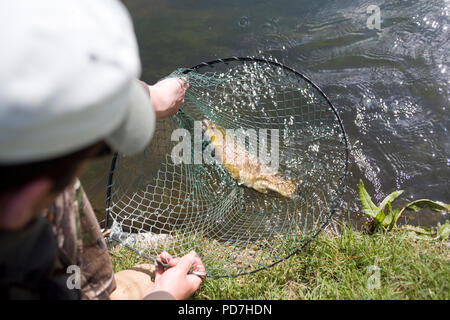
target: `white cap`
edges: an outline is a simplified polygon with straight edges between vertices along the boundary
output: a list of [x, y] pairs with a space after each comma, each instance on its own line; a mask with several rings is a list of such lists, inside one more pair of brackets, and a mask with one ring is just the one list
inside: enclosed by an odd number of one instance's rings
[[12, 164], [46, 160], [71, 153], [103, 139], [115, 150], [130, 155], [143, 150], [153, 134], [155, 126], [155, 116], [148, 94], [138, 80], [141, 70], [138, 48], [131, 19], [125, 7], [118, 0], [21, 0], [5, 1], [1, 0], [0, 8], [0, 163]]

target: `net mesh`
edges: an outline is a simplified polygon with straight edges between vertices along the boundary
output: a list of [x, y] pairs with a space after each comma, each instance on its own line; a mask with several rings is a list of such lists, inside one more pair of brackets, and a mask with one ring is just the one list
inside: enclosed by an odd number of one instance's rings
[[[164, 250], [179, 258], [193, 249], [200, 255], [208, 273], [211, 277], [235, 276], [267, 268], [295, 253], [313, 238], [326, 224], [342, 198], [348, 162], [345, 133], [337, 113], [327, 99], [311, 82], [294, 71], [275, 63], [237, 59], [226, 63], [220, 62], [200, 65], [193, 69], [179, 69], [168, 77], [187, 77], [190, 85], [185, 97], [185, 103], [176, 116], [158, 121], [154, 137], [144, 153], [135, 157], [118, 156], [114, 161], [113, 177], [108, 190], [108, 210], [112, 223], [110, 237], [152, 261]], [[221, 163], [195, 164], [195, 123], [206, 118], [226, 129], [266, 129], [267, 140], [258, 135], [258, 145], [264, 143], [269, 151], [273, 132], [279, 132], [279, 174], [296, 185], [296, 198], [292, 199], [272, 192], [265, 194], [237, 183]], [[185, 129], [183, 138], [191, 141], [191, 163], [175, 164], [171, 156], [173, 149], [181, 140], [172, 141], [172, 133], [179, 128]], [[204, 140], [198, 148], [204, 151], [209, 142]]]

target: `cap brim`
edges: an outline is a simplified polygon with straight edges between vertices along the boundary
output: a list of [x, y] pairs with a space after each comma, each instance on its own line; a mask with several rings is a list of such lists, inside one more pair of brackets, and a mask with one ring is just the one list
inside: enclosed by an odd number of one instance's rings
[[133, 155], [144, 150], [154, 133], [156, 121], [155, 118], [155, 113], [150, 101], [148, 93], [140, 82], [137, 80], [133, 82], [130, 92], [128, 111], [119, 127], [112, 132], [109, 136], [105, 138], [106, 143], [115, 150], [126, 155]]

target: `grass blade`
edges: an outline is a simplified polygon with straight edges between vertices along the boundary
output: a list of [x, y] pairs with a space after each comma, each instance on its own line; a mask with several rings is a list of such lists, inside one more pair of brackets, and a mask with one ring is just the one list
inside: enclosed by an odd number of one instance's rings
[[366, 214], [373, 218], [376, 218], [379, 212], [378, 208], [372, 201], [370, 196], [366, 190], [364, 186], [363, 181], [360, 179], [358, 187], [358, 195], [363, 209], [365, 213]]

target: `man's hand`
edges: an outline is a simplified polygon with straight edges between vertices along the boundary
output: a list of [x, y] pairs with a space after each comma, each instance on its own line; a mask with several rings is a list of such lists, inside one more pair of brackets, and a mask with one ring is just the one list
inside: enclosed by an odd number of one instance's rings
[[156, 118], [159, 119], [167, 117], [176, 114], [178, 110], [184, 102], [185, 93], [189, 85], [186, 78], [167, 78], [162, 80], [151, 86], [148, 86], [150, 93], [150, 99], [156, 114]]
[[[149, 291], [144, 294], [144, 297], [152, 292], [161, 291], [169, 292], [175, 299], [180, 300], [190, 297], [200, 286], [206, 273], [205, 268], [201, 260], [195, 252], [192, 251], [181, 258], [173, 258], [169, 253], [165, 252], [161, 253], [158, 259], [162, 262], [169, 265], [169, 268], [165, 268], [159, 264], [156, 268], [154, 286]], [[191, 269], [193, 273], [190, 273]]]

